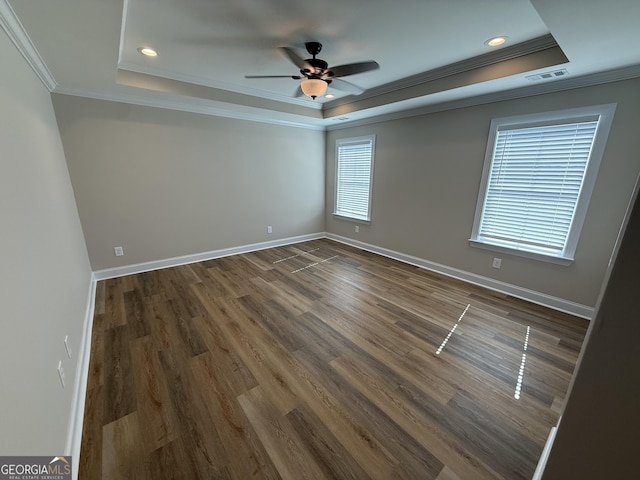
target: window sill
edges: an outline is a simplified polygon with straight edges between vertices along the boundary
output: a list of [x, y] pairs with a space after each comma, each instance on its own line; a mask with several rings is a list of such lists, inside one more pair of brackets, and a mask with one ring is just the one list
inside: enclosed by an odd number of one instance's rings
[[371, 223], [371, 219], [366, 219], [348, 216], [337, 213], [333, 212], [335, 213], [332, 213], [333, 217], [340, 220], [345, 220], [368, 225]]
[[469, 243], [473, 247], [489, 250], [512, 255], [527, 258], [560, 265], [567, 266], [571, 265], [574, 259], [570, 257], [564, 257], [548, 255], [542, 253], [526, 251], [486, 242], [474, 239], [469, 239]]

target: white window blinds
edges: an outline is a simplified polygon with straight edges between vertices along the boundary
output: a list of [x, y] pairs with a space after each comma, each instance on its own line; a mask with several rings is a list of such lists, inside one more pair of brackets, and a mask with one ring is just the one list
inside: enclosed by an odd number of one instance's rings
[[572, 262], [582, 227], [615, 110], [615, 104], [498, 119], [492, 120], [470, 245], [567, 265]]
[[336, 190], [335, 215], [366, 221], [370, 220], [370, 202], [373, 165], [374, 136], [357, 138], [337, 141]]
[[498, 130], [479, 234], [487, 239], [524, 249], [554, 254], [559, 254], [564, 250], [588, 163], [598, 122], [591, 121], [578, 123], [504, 130]]

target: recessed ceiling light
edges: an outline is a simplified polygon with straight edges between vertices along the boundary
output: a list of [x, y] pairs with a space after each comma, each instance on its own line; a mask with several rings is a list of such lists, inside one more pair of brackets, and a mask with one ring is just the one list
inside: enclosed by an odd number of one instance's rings
[[484, 42], [486, 46], [494, 47], [499, 46], [503, 44], [507, 41], [508, 37], [504, 36], [499, 36], [491, 38]]
[[149, 57], [156, 57], [158, 54], [154, 49], [146, 47], [141, 47], [137, 49], [142, 54]]
[[328, 94], [324, 96], [326, 97], [324, 98], [330, 99], [334, 98], [334, 95], [332, 94]]

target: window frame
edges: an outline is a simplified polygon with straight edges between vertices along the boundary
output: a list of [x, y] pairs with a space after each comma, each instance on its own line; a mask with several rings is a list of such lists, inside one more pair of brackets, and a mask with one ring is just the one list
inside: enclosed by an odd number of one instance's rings
[[[601, 105], [493, 119], [491, 123], [471, 236], [469, 240], [471, 246], [562, 265], [570, 265], [574, 260], [575, 253], [593, 191], [617, 104]], [[541, 126], [556, 125], [594, 120], [598, 120], [590, 155], [588, 159], [579, 194], [577, 199], [573, 216], [565, 241], [564, 249], [556, 255], [517, 248], [480, 236], [479, 231], [485, 204], [498, 131]]]
[[[375, 149], [375, 134], [370, 135], [340, 139], [336, 139], [335, 154], [335, 167], [334, 178], [335, 182], [334, 201], [334, 206], [333, 215], [340, 218], [363, 223], [371, 223], [371, 212], [373, 184]], [[370, 143], [371, 147], [370, 167], [368, 188], [367, 209], [366, 216], [355, 215], [338, 208], [339, 194], [339, 187], [340, 179], [339, 175], [340, 167], [340, 147], [348, 145], [363, 144]]]

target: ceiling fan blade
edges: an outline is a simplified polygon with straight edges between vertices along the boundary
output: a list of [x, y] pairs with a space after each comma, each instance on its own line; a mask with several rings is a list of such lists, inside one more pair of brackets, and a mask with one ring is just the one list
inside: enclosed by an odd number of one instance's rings
[[338, 90], [353, 94], [358, 95], [364, 92], [365, 90], [358, 86], [344, 80], [337, 78], [331, 80], [330, 86]]
[[266, 78], [290, 78], [296, 80], [298, 80], [302, 78], [301, 76], [291, 75], [245, 75], [245, 78], [249, 79]]
[[374, 61], [366, 61], [364, 62], [352, 63], [329, 68], [327, 74], [334, 77], [341, 77], [365, 72], [374, 70], [379, 69], [379, 64]]
[[297, 54], [295, 50], [289, 47], [279, 47], [279, 50], [285, 54], [291, 62], [295, 65], [300, 69], [303, 70], [307, 69], [312, 70], [312, 68], [305, 60]]

